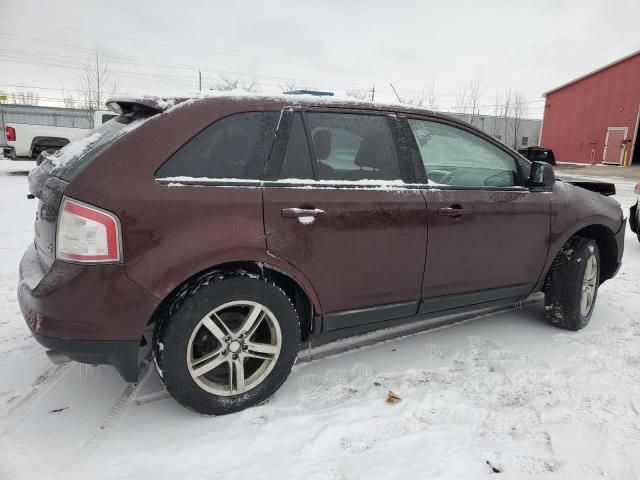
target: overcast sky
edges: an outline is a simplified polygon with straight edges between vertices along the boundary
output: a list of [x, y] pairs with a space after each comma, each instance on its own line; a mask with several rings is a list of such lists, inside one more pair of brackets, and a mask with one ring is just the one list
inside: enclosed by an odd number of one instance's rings
[[388, 82], [392, 82], [401, 95], [414, 95], [433, 82], [438, 93], [438, 106], [445, 110], [452, 108], [459, 88], [479, 73], [483, 82], [481, 103], [486, 114], [492, 112], [497, 90], [521, 92], [529, 102], [529, 117], [542, 116], [541, 93], [640, 48], [638, 29], [640, 6], [639, 0], [595, 1], [401, 1], [214, 1], [66, 0], [59, 2], [45, 0], [0, 1], [0, 91], [37, 90], [44, 102], [59, 98], [61, 85], [71, 92], [80, 88], [81, 69], [96, 49], [119, 78], [121, 92], [150, 90], [164, 92], [193, 91], [198, 89], [198, 67], [203, 71], [203, 88], [214, 86], [218, 75], [256, 77], [262, 92], [279, 92], [286, 79], [295, 79], [297, 86], [328, 89], [342, 94], [346, 88], [376, 89], [376, 99], [391, 101], [395, 99]]

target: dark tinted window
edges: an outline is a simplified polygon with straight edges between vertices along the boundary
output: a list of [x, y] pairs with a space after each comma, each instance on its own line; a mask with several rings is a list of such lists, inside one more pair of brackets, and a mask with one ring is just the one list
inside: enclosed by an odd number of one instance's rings
[[409, 124], [417, 142], [426, 171], [429, 180], [436, 183], [449, 185], [471, 187], [477, 186], [484, 187], [510, 187], [518, 184], [519, 177], [515, 159], [501, 149], [487, 141], [471, 133], [456, 127], [435, 122], [411, 119]]
[[308, 144], [305, 131], [300, 113], [296, 113], [291, 127], [287, 146], [279, 179], [314, 179]]
[[317, 161], [317, 172], [320, 180], [342, 180], [353, 181], [370, 179], [375, 180], [401, 180], [397, 154], [388, 120], [385, 116], [371, 115], [320, 113], [308, 113], [308, 121]]
[[101, 116], [101, 120], [102, 124], [103, 124], [112, 119], [116, 117], [118, 115], [112, 114], [104, 114]]
[[274, 135], [280, 114], [279, 112], [250, 112], [236, 114], [220, 119], [199, 133], [177, 151], [156, 173], [157, 178], [185, 176], [192, 177], [225, 178], [260, 179], [273, 142]]
[[48, 158], [50, 159], [42, 164], [44, 170], [50, 173], [55, 172], [54, 174], [65, 180], [70, 181], [103, 152], [119, 139], [146, 121], [146, 117], [130, 118], [122, 116], [106, 123], [93, 130], [86, 136], [71, 142]]

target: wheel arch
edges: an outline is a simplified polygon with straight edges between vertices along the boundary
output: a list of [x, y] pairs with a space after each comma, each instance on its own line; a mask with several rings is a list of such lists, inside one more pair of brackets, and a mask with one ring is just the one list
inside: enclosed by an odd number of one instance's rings
[[311, 333], [315, 333], [314, 322], [315, 315], [320, 311], [320, 307], [317, 296], [310, 285], [305, 288], [292, 274], [273, 265], [257, 261], [230, 261], [212, 266], [196, 273], [187, 278], [173, 289], [160, 303], [149, 319], [147, 325], [155, 323], [165, 315], [170, 315], [178, 300], [189, 290], [197, 287], [200, 283], [205, 282], [215, 276], [236, 273], [244, 273], [248, 275], [257, 275], [270, 281], [285, 292], [297, 310], [300, 319], [301, 335], [301, 340], [305, 342]]
[[581, 228], [571, 236], [578, 236], [593, 239], [597, 243], [600, 256], [600, 283], [612, 277], [615, 273], [617, 265], [618, 253], [618, 246], [616, 241], [614, 232], [607, 226], [600, 224], [594, 224]]
[[70, 139], [65, 137], [43, 136], [35, 136], [32, 140], [29, 152], [32, 156], [36, 147], [43, 146], [56, 146], [60, 148], [70, 143]]
[[552, 252], [553, 256], [549, 256], [549, 263], [543, 277], [544, 281], [543, 285], [546, 284], [546, 280], [550, 272], [553, 261], [560, 252], [563, 246], [573, 237], [582, 237], [595, 240], [598, 246], [600, 257], [600, 283], [612, 277], [615, 273], [617, 267], [618, 255], [618, 247], [613, 230], [609, 227], [600, 223], [593, 223], [585, 225], [563, 237], [561, 242], [556, 243], [557, 248]]

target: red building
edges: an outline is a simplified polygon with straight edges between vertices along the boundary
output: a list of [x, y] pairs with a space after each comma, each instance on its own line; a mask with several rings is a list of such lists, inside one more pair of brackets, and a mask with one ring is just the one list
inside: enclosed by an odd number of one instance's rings
[[635, 164], [640, 166], [640, 146], [636, 147], [638, 140], [638, 126], [640, 119], [640, 50], [543, 94], [546, 100], [541, 136], [541, 145], [546, 148], [552, 148], [557, 161], [579, 163]]

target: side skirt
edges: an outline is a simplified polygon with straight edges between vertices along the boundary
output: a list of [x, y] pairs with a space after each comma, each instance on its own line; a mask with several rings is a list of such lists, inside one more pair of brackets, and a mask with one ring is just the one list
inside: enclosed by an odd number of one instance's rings
[[368, 308], [325, 314], [322, 323], [322, 333], [314, 336], [314, 343], [334, 340], [382, 328], [388, 328], [395, 325], [420, 320], [431, 319], [434, 324], [442, 324], [440, 317], [464, 313], [484, 308], [503, 307], [525, 298], [533, 291], [535, 284], [523, 284], [474, 292], [436, 297], [424, 298], [420, 301], [408, 302], [378, 306]]
[[298, 358], [301, 362], [314, 360], [391, 340], [424, 332], [430, 330], [480, 318], [485, 316], [543, 304], [544, 294], [536, 293], [521, 301], [501, 301], [491, 302], [492, 306], [485, 304], [476, 306], [472, 309], [442, 312], [438, 315], [418, 315], [404, 319], [368, 325], [366, 328], [360, 327], [360, 331], [353, 329], [343, 329], [312, 337], [301, 346]]

